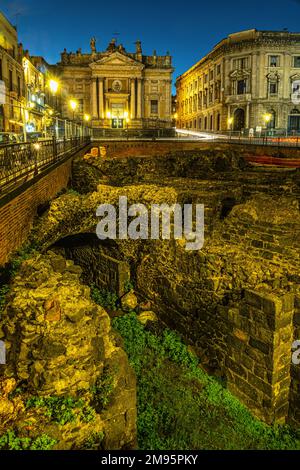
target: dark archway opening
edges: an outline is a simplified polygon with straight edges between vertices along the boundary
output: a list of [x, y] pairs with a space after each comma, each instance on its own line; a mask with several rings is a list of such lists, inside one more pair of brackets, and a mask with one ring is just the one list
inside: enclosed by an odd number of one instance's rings
[[221, 203], [220, 219], [223, 220], [227, 217], [232, 210], [235, 205], [236, 205], [236, 201], [235, 198], [232, 198], [231, 197], [224, 199]]
[[82, 279], [85, 284], [94, 285], [99, 288], [115, 293], [120, 297], [125, 294], [126, 285], [130, 280], [130, 268], [129, 263], [125, 261], [117, 243], [113, 240], [99, 240], [95, 233], [82, 233], [65, 237], [54, 244], [50, 249], [65, 257], [68, 260], [72, 260], [74, 263], [82, 268]]
[[234, 113], [233, 130], [236, 131], [241, 131], [245, 126], [245, 111], [241, 108], [237, 108]]

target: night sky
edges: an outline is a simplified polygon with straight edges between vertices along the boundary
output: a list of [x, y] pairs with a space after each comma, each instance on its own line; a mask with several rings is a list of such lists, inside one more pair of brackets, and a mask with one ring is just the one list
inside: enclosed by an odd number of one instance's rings
[[118, 32], [118, 42], [123, 44], [128, 51], [134, 51], [135, 47], [133, 43], [139, 38], [142, 42], [144, 54], [151, 54], [155, 48], [158, 54], [164, 54], [170, 49], [176, 69], [174, 78], [187, 69], [203, 56], [218, 42], [232, 32], [250, 28], [280, 30], [287, 28], [291, 31], [300, 31], [300, 0], [254, 0], [248, 1], [230, 0], [222, 2], [218, 0], [213, 1], [155, 0], [126, 1], [114, 0], [96, 1], [68, 0], [0, 0], [0, 8], [13, 23], [18, 25], [19, 39], [32, 55], [43, 55], [49, 63], [56, 63], [59, 59], [59, 53], [65, 48], [75, 51], [81, 47], [83, 52], [88, 51], [91, 36], [97, 37], [97, 50], [105, 50], [110, 39]]

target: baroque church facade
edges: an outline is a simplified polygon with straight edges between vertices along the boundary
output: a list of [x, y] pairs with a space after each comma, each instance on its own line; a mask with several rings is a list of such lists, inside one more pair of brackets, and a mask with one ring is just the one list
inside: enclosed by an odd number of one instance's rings
[[[115, 38], [109, 44], [106, 50], [102, 52], [97, 51], [95, 38], [92, 38], [90, 43], [91, 53], [82, 53], [81, 48], [75, 53], [64, 51], [61, 55], [61, 61], [55, 68], [55, 72], [60, 78], [62, 86], [62, 95], [63, 115], [80, 120], [86, 115], [90, 116], [92, 127], [96, 129], [154, 129], [163, 128], [167, 129], [172, 127], [172, 104], [171, 100], [173, 64], [169, 52], [164, 56], [157, 55], [155, 50], [152, 56], [143, 55], [141, 41], [135, 42], [136, 50], [132, 53], [126, 51], [122, 44], [117, 45]], [[76, 117], [69, 106], [67, 101], [63, 99], [64, 94], [77, 101]]]

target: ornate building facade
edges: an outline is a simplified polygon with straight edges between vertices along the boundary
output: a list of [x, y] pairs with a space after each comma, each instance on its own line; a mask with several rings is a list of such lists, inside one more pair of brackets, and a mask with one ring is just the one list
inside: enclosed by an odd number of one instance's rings
[[24, 117], [23, 112], [25, 100], [24, 75], [22, 65], [22, 53], [19, 48], [16, 28], [10, 23], [4, 15], [0, 12], [0, 131], [10, 131], [18, 133], [23, 132], [24, 122]]
[[[141, 41], [136, 41], [136, 49], [134, 53], [127, 52], [121, 44], [117, 45], [114, 38], [109, 44], [105, 52], [96, 52], [96, 41], [93, 37], [90, 43], [91, 53], [82, 53], [81, 48], [75, 53], [68, 53], [65, 49], [61, 56], [61, 61], [56, 68], [56, 72], [60, 79], [63, 89], [63, 95], [72, 97], [78, 104], [75, 113], [75, 119], [83, 119], [85, 115], [91, 115], [93, 128], [130, 128], [134, 129], [149, 128], [172, 128], [171, 92], [173, 67], [172, 69], [172, 59], [169, 53], [164, 56], [158, 56], [155, 50], [152, 56], [143, 55]], [[63, 99], [62, 108], [63, 115], [72, 119], [74, 117], [73, 112], [69, 107], [67, 101]]]
[[177, 127], [198, 130], [219, 132], [232, 129], [237, 131], [253, 129], [259, 132], [266, 127], [283, 131], [300, 132], [300, 33], [260, 31], [254, 29], [231, 34], [215, 46], [212, 51], [187, 71], [176, 79], [177, 96]]

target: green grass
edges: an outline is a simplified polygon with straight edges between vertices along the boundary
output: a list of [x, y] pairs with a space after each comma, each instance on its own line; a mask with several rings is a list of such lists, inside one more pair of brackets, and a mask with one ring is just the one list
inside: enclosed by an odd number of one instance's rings
[[138, 321], [135, 312], [113, 319], [113, 325], [123, 337], [130, 362], [136, 372], [138, 383], [138, 440], [140, 449], [153, 450], [245, 449], [300, 449], [300, 433], [286, 426], [268, 426], [254, 418], [251, 414], [219, 381], [205, 373], [199, 366], [198, 359], [190, 353], [177, 335], [173, 332], [166, 329], [159, 337], [146, 330]]

